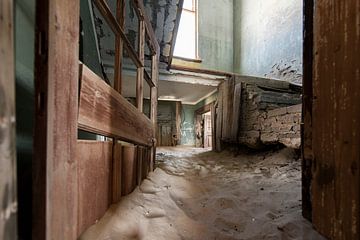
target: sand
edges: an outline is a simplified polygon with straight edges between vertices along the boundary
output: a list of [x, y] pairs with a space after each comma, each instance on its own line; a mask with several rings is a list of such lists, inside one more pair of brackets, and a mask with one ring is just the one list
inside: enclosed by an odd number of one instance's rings
[[84, 240], [123, 239], [144, 239], [159, 240], [192, 239], [196, 240], [209, 239], [307, 239], [323, 239], [301, 215], [301, 167], [299, 157], [295, 154], [294, 150], [288, 149], [253, 154], [244, 152], [235, 157], [233, 153], [225, 152], [217, 154], [203, 149], [187, 148], [159, 148], [157, 156], [158, 168], [131, 194], [109, 209], [105, 216], [83, 234], [80, 239]]

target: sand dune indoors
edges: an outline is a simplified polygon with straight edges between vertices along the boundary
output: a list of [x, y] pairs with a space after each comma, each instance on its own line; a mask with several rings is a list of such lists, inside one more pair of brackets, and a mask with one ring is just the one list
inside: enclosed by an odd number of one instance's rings
[[312, 228], [311, 224], [304, 220], [301, 215], [301, 170], [300, 161], [294, 151], [289, 149], [254, 154], [242, 153], [235, 157], [233, 153], [225, 152], [218, 154], [201, 149], [189, 148], [159, 148], [157, 156], [157, 169], [130, 195], [122, 199], [120, 203], [111, 207], [102, 219], [81, 235], [81, 240], [101, 240], [140, 239], [159, 240], [192, 239], [196, 240], [217, 239], [323, 239]]

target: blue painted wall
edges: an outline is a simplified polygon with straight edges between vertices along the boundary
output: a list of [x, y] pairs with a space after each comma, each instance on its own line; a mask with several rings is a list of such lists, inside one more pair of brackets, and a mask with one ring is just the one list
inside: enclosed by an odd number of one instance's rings
[[303, 7], [302, 0], [234, 0], [234, 71], [243, 75], [260, 76], [281, 79], [289, 81], [301, 83], [302, 73], [302, 9]]

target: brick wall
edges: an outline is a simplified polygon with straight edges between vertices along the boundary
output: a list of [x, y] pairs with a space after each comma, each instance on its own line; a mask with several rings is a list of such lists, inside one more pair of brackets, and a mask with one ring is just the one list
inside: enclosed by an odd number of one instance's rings
[[301, 109], [301, 101], [300, 94], [296, 93], [279, 92], [268, 90], [264, 90], [254, 85], [246, 85], [243, 89], [242, 97], [239, 136], [239, 143], [244, 144], [252, 148], [260, 148], [265, 145], [281, 143], [288, 147], [299, 148], [301, 140], [300, 135]]

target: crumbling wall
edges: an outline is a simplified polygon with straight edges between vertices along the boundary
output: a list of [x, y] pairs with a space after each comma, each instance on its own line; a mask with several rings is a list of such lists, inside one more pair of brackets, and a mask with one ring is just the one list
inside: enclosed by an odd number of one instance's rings
[[299, 90], [293, 90], [288, 82], [275, 80], [246, 77], [235, 78], [234, 77], [227, 80], [219, 86], [219, 90], [217, 103], [216, 126], [216, 149], [220, 151], [223, 143], [227, 143], [239, 145], [245, 145], [251, 148], [260, 149], [267, 145], [280, 144], [293, 148], [299, 148], [301, 141], [300, 133], [301, 111], [301, 95]]
[[263, 90], [257, 86], [252, 84], [246, 84], [243, 89], [239, 131], [239, 143], [254, 148], [260, 148], [264, 146], [262, 145], [281, 143], [289, 147], [298, 148], [300, 147], [300, 131], [301, 109], [301, 105], [292, 105], [301, 103], [300, 94], [296, 93], [279, 92], [268, 90]]

